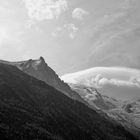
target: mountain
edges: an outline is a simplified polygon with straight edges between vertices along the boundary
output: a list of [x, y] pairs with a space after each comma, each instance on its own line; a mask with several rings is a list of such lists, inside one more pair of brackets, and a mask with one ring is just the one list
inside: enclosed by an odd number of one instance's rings
[[123, 102], [122, 106], [113, 110], [109, 110], [109, 112], [107, 112], [110, 117], [114, 118], [114, 119], [125, 127], [133, 129], [133, 131], [139, 138], [140, 136], [140, 104], [139, 100], [131, 100], [129, 101]]
[[124, 102], [123, 106], [122, 107], [122, 111], [121, 109], [122, 113], [123, 114], [125, 115], [123, 116], [128, 116], [129, 120], [132, 120], [130, 121], [136, 125], [134, 126], [138, 126], [137, 127], [140, 131], [140, 100], [139, 99], [137, 100], [133, 100]]
[[86, 86], [85, 85], [75, 84], [69, 84], [71, 88], [77, 92], [86, 102], [92, 106], [92, 109], [97, 110], [103, 111], [105, 113], [111, 118], [115, 119], [115, 120], [129, 130], [133, 131], [133, 133], [139, 137], [140, 137], [140, 102], [139, 100], [135, 101], [136, 100], [124, 101], [117, 100], [114, 98], [110, 98], [112, 97], [105, 96], [99, 93], [95, 88]]
[[12, 65], [16, 66], [18, 68], [29, 75], [34, 77], [38, 79], [43, 81], [49, 85], [52, 86], [63, 93], [71, 98], [77, 99], [78, 100], [82, 102], [84, 102], [80, 96], [74, 91], [72, 91], [68, 84], [64, 83], [55, 72], [55, 71], [48, 66], [43, 57], [39, 57], [41, 58], [34, 60], [30, 59], [26, 61], [16, 62], [11, 62], [0, 60], [1, 63]]
[[73, 73], [67, 74], [66, 74], [60, 78], [68, 83], [70, 83], [84, 85], [96, 88], [101, 93], [106, 96], [112, 97], [119, 100], [124, 100], [122, 101], [128, 100], [140, 98], [140, 71], [136, 69], [133, 69], [121, 67], [94, 67], [89, 69]]
[[104, 112], [111, 118], [115, 119], [118, 123], [122, 124], [125, 128], [132, 129], [134, 133], [140, 137], [140, 104], [139, 100], [140, 96], [140, 88], [139, 83], [140, 71], [138, 70], [128, 68], [108, 67], [99, 67], [97, 68], [93, 68], [78, 72], [70, 74], [67, 74], [61, 77], [61, 79], [68, 83], [69, 83], [70, 87], [74, 90], [86, 101], [92, 106], [96, 109], [100, 110]]
[[71, 99], [59, 91], [48, 85], [46, 83], [28, 75], [18, 69], [17, 67], [1, 63], [0, 66], [0, 137], [7, 140], [24, 139], [38, 139], [59, 140], [63, 140], [65, 139], [70, 140], [85, 139], [90, 140], [94, 139], [105, 140], [118, 140], [122, 139], [126, 140], [134, 140], [136, 139], [133, 135], [128, 132], [120, 125], [103, 114], [101, 115], [79, 102]]
[[114, 99], [112, 98], [107, 97], [109, 96], [105, 96], [99, 93], [95, 88], [83, 85], [77, 84], [69, 84], [72, 89], [73, 90], [77, 92], [77, 94], [78, 92], [80, 96], [92, 106], [96, 109], [99, 110], [106, 111], [114, 109], [119, 107], [122, 103], [123, 102]]

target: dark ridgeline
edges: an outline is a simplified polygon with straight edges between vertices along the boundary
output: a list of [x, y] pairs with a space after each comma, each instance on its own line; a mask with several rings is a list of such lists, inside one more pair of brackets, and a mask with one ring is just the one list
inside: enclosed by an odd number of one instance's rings
[[29, 75], [34, 77], [42, 81], [43, 81], [49, 85], [62, 92], [69, 97], [73, 99], [79, 100], [79, 101], [84, 103], [88, 105], [75, 91], [71, 90], [71, 89], [68, 84], [64, 83], [59, 77], [53, 69], [48, 66], [43, 57], [39, 57], [41, 58], [34, 60], [30, 59], [26, 61], [16, 62], [11, 62], [0, 60], [1, 63], [12, 65], [16, 66], [18, 68]]
[[108, 140], [136, 140], [133, 135], [128, 132], [121, 126], [116, 123], [116, 122], [104, 117], [100, 115], [95, 111], [89, 108], [83, 104], [77, 101], [71, 99], [52, 87], [48, 85], [44, 82], [36, 79], [24, 73], [14, 66], [9, 65], [5, 64], [0, 64], [0, 139], [15, 140], [39, 139], [41, 140], [45, 139], [50, 140]]

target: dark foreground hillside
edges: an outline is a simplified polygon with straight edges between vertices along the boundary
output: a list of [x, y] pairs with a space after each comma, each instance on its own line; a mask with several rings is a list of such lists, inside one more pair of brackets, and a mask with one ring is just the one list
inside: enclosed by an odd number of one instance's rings
[[90, 109], [83, 104], [77, 101], [71, 99], [66, 96], [43, 82], [36, 79], [27, 75], [21, 71], [16, 67], [4, 64], [0, 64], [0, 138], [3, 140], [5, 139], [10, 140], [28, 140], [34, 139], [41, 140], [45, 139], [46, 140], [137, 140], [129, 132], [125, 131], [123, 127], [119, 126], [116, 122], [114, 122], [101, 116], [93, 110]]

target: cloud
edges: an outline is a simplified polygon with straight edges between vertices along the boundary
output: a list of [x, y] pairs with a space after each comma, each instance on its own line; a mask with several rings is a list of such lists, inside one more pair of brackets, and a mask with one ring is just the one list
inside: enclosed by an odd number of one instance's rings
[[68, 8], [67, 1], [65, 0], [54, 0], [56, 1], [52, 0], [22, 0], [25, 2], [25, 6], [28, 10], [28, 16], [33, 20], [37, 20], [41, 21], [47, 19], [58, 19], [62, 12], [67, 10]]
[[65, 24], [61, 27], [57, 27], [53, 33], [52, 31], [52, 36], [55, 37], [61, 37], [59, 36], [64, 34], [64, 33], [68, 34], [68, 36], [72, 39], [74, 39], [79, 29], [79, 28], [74, 25], [76, 24], [70, 23], [66, 24]]
[[104, 27], [111, 24], [116, 22], [118, 20], [123, 18], [128, 14], [125, 12], [119, 12], [112, 14], [108, 15], [104, 15], [103, 17], [98, 19], [94, 24], [94, 28], [93, 29], [94, 33], [98, 32], [100, 30]]
[[107, 87], [111, 87], [112, 90], [114, 90], [114, 88], [123, 89], [131, 89], [136, 88], [140, 89], [140, 71], [138, 70], [128, 68], [110, 67], [96, 67], [82, 71], [70, 74], [66, 74], [60, 77], [61, 79], [67, 83], [77, 84], [84, 85], [88, 87], [92, 87], [96, 88], [100, 90], [104, 89]]
[[105, 77], [104, 77], [100, 74], [96, 75], [92, 80], [92, 82], [89, 82], [90, 87], [91, 85], [97, 88], [101, 88], [105, 85], [114, 85], [120, 87], [120, 86], [135, 87], [139, 87], [140, 89], [140, 79], [135, 77], [131, 77], [128, 81], [121, 80], [112, 78], [113, 79], [109, 79]]
[[89, 13], [83, 9], [81, 8], [75, 8], [72, 13], [72, 18], [79, 20], [83, 20], [84, 18], [85, 15], [86, 17]]
[[60, 32], [62, 32], [63, 28], [62, 27], [58, 27], [50, 34], [54, 37], [56, 37], [60, 36]]
[[66, 24], [65, 23], [64, 28], [66, 28], [69, 34], [69, 37], [73, 39], [75, 38], [76, 34], [78, 31], [79, 30], [78, 27], [77, 27], [73, 24]]

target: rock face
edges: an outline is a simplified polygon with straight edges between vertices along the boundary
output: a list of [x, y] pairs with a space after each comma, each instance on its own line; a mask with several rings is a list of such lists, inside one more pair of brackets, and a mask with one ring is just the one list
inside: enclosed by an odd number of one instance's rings
[[17, 66], [24, 72], [38, 79], [43, 81], [59, 90], [65, 93], [70, 96], [72, 96], [73, 93], [67, 84], [63, 83], [59, 78], [58, 76], [53, 69], [50, 68], [45, 62], [44, 58], [43, 57], [39, 57], [41, 58], [37, 60], [33, 60], [31, 59], [22, 63], [19, 63], [21, 64]]
[[[112, 98], [112, 96], [107, 96], [103, 93], [106, 92], [106, 93], [110, 92], [111, 94], [108, 95], [113, 95], [117, 90], [116, 95], [118, 96], [122, 94], [128, 94], [126, 91], [128, 91], [131, 95], [131, 96], [135, 96], [133, 91], [132, 88], [136, 89], [135, 85], [134, 87], [130, 86], [129, 88], [117, 86], [112, 87], [114, 88], [109, 88], [110, 85], [105, 87], [104, 85], [103, 89], [101, 93], [101, 87], [96, 89], [94, 87], [95, 84], [92, 84], [99, 79], [100, 81], [100, 78], [96, 78], [96, 80], [93, 80], [95, 75], [95, 77], [101, 72], [102, 72], [102, 69], [97, 69], [96, 72], [94, 69], [91, 69], [84, 71], [66, 75], [61, 78], [67, 82], [71, 82], [69, 83], [68, 83], [72, 89], [73, 90], [74, 90], [89, 104], [93, 107], [93, 109], [99, 110], [105, 113], [111, 118], [115, 120], [122, 125], [128, 130], [129, 130], [139, 137], [140, 137], [140, 102], [138, 99], [140, 98], [134, 99], [130, 98], [127, 102], [126, 99], [128, 98], [123, 98], [126, 100], [119, 100], [115, 98]], [[123, 72], [123, 76], [126, 77], [130, 76], [132, 74], [133, 76], [135, 73], [137, 78], [139, 75], [139, 71], [133, 73], [133, 71], [126, 72]], [[103, 69], [104, 70], [103, 72], [104, 76], [110, 76], [112, 71], [105, 71], [105, 69]], [[120, 90], [121, 88], [124, 89], [126, 88], [128, 90]], [[117, 73], [117, 77], [119, 75], [118, 71]], [[137, 86], [139, 92], [140, 89], [139, 86], [138, 88]], [[113, 75], [115, 75], [116, 72], [112, 74]], [[122, 74], [119, 76], [122, 77]], [[120, 92], [123, 91], [124, 91], [126, 92]], [[134, 82], [137, 83], [137, 82], [138, 81]], [[136, 92], [136, 93], [140, 93], [138, 92]]]
[[93, 107], [98, 110], [107, 111], [117, 108], [121, 105], [121, 102], [112, 98], [110, 98], [106, 96], [100, 94], [95, 88], [88, 86], [76, 84], [69, 84], [72, 89], [73, 90], [74, 90], [78, 93], [79, 93], [80, 96]]
[[92, 107], [92, 109], [102, 111], [97, 113], [102, 113], [102, 112], [106, 113], [109, 117], [115, 120], [126, 128], [127, 130], [131, 132], [138, 137], [140, 137], [140, 100], [134, 101], [136, 100], [132, 101], [133, 100], [129, 101], [123, 102], [107, 96], [105, 96], [99, 93], [95, 88], [88, 86], [77, 84], [69, 84], [73, 91], [74, 90]]
[[[116, 113], [118, 110], [122, 113], [117, 113], [120, 115], [124, 118], [126, 119], [127, 117], [130, 123], [131, 121], [131, 125], [134, 124], [134, 125], [139, 131], [139, 137], [140, 135], [140, 100], [139, 99], [137, 100], [126, 101], [123, 105], [120, 111], [119, 108], [117, 111], [116, 109]], [[113, 112], [115, 112], [114, 110]]]
[[77, 101], [72, 100], [65, 95], [59, 91], [48, 85], [46, 83], [28, 75], [18, 69], [14, 66], [4, 64], [0, 64], [0, 139], [13, 140], [19, 139], [26, 140], [36, 139], [59, 140], [82, 140], [80, 139], [93, 140], [97, 139], [100, 140], [136, 140], [136, 138], [117, 123], [106, 116], [102, 116], [95, 111], [89, 108], [83, 104]]
[[42, 81], [62, 92], [69, 97], [80, 101], [83, 102], [85, 101], [74, 91], [72, 91], [68, 84], [64, 83], [55, 72], [55, 71], [48, 66], [43, 57], [38, 58], [40, 59], [34, 60], [30, 59], [30, 60], [19, 62], [11, 62], [3, 61], [1, 60], [0, 62], [6, 64], [13, 65], [17, 67], [21, 70], [29, 75], [34, 77]]
[[108, 116], [115, 119], [118, 122], [126, 128], [129, 129], [133, 130], [130, 132], [132, 132], [140, 138], [140, 105], [139, 101], [127, 101], [127, 103], [123, 103], [123, 105], [119, 108], [114, 109], [107, 112]]

